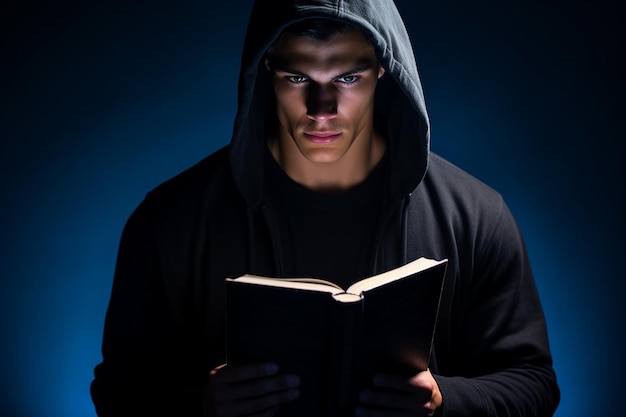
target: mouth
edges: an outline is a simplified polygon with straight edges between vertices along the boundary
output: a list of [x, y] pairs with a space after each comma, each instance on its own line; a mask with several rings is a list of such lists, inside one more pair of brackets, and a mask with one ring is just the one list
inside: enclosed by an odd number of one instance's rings
[[324, 144], [325, 143], [330, 143], [338, 139], [341, 135], [341, 133], [333, 132], [304, 132], [304, 136], [309, 140], [314, 143]]

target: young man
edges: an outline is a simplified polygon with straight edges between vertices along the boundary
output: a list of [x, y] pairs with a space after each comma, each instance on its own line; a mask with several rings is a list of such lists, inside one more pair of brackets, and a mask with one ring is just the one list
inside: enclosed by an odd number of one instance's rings
[[299, 376], [283, 374], [275, 363], [247, 364], [225, 363], [223, 279], [247, 273], [278, 276], [321, 276], [345, 285], [372, 274], [387, 270], [421, 256], [449, 261], [430, 369], [414, 375], [372, 375], [372, 388], [363, 388], [356, 415], [549, 416], [555, 411], [560, 396], [552, 366], [543, 314], [520, 232], [499, 194], [429, 151], [429, 127], [419, 77], [407, 33], [392, 1], [258, 1], [254, 5], [243, 54], [238, 112], [231, 144], [149, 193], [129, 219], [122, 238], [103, 342], [103, 361], [97, 368], [91, 392], [99, 415], [169, 415], [262, 416], [280, 414], [281, 405], [298, 399], [301, 389]]

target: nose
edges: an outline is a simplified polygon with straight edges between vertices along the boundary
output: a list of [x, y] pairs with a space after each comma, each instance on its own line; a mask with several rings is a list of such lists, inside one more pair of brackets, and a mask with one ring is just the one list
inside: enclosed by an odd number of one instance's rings
[[337, 116], [337, 99], [334, 85], [325, 86], [318, 84], [312, 84], [309, 88], [307, 99], [307, 116], [311, 119], [317, 121], [322, 121], [332, 119]]

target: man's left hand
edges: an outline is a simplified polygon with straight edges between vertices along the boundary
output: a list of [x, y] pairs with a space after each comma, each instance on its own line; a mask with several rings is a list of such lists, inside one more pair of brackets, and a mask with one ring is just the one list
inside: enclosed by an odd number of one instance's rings
[[412, 377], [389, 374], [381, 374], [375, 375], [372, 381], [374, 387], [362, 391], [359, 398], [360, 402], [355, 415], [359, 417], [380, 417], [385, 416], [402, 417], [433, 416], [435, 412], [441, 405], [443, 400], [439, 388], [430, 371], [426, 370]]

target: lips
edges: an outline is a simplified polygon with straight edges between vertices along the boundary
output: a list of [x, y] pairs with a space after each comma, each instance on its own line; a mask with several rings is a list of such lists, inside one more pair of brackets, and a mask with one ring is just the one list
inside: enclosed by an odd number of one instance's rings
[[307, 139], [314, 143], [324, 144], [325, 143], [330, 143], [338, 139], [341, 135], [341, 133], [333, 132], [305, 132], [304, 135]]

